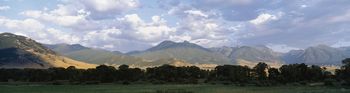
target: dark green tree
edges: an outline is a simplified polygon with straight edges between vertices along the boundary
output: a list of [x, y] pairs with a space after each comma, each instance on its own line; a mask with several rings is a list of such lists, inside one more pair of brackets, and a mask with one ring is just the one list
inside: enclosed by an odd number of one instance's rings
[[346, 82], [345, 86], [346, 85], [350, 85], [350, 58], [345, 58], [347, 59], [342, 60], [343, 67], [342, 65], [341, 69], [336, 70], [336, 75], [338, 78], [339, 79], [340, 79]]
[[268, 79], [274, 81], [280, 81], [280, 73], [278, 69], [274, 68], [269, 68], [268, 71], [269, 75], [268, 73]]
[[82, 70], [78, 69], [74, 66], [70, 66], [66, 68], [67, 73], [69, 81], [74, 82], [72, 81], [77, 81], [80, 79], [78, 78], [82, 76]]
[[267, 64], [265, 63], [260, 62], [253, 68], [255, 72], [255, 77], [259, 80], [266, 80], [267, 78], [267, 73], [266, 73], [268, 68], [269, 68]]
[[106, 83], [107, 82], [113, 82], [115, 78], [116, 74], [116, 69], [112, 66], [101, 65], [96, 67], [97, 76], [96, 76], [100, 82]]

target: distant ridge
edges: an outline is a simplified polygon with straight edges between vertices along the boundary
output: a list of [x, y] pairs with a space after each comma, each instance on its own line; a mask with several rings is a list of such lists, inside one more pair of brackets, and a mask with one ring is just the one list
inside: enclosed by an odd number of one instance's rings
[[193, 43], [187, 42], [189, 41], [179, 42], [179, 43], [167, 40], [165, 41], [164, 41], [159, 44], [158, 45], [148, 49], [145, 51], [154, 51], [166, 49], [173, 48], [182, 48], [180, 47], [192, 48], [203, 49], [201, 50], [209, 51], [208, 49], [204, 48], [203, 47]]
[[143, 62], [143, 59], [127, 55], [126, 55], [121, 52], [117, 51], [113, 51], [113, 52], [105, 50], [99, 49], [90, 48], [83, 46], [79, 44], [71, 44], [73, 45], [67, 44], [57, 44], [53, 45], [45, 45], [47, 46], [51, 49], [63, 55], [73, 59], [90, 63], [97, 64], [101, 64], [118, 65], [125, 64], [129, 65], [134, 64], [141, 62]]
[[240, 65], [254, 65], [258, 63], [259, 62], [263, 62], [267, 63], [271, 65], [282, 65], [283, 63], [283, 62], [280, 58], [280, 53], [275, 52], [271, 49], [265, 46], [261, 45], [257, 46], [249, 46], [231, 47], [224, 47], [212, 48], [210, 49], [214, 52], [220, 53], [231, 59], [234, 62]]
[[55, 49], [55, 51], [60, 53], [71, 52], [82, 50], [87, 49], [89, 48], [83, 46], [79, 44], [75, 44], [69, 45], [71, 44], [66, 44], [62, 43], [64, 44], [60, 44], [50, 45], [48, 44], [44, 45], [51, 49]]
[[203, 47], [193, 43], [187, 42], [189, 41], [179, 42], [167, 41], [163, 41], [157, 45], [144, 51], [135, 52], [133, 53], [128, 53], [131, 55], [136, 57], [140, 57], [149, 60], [153, 60], [153, 61], [161, 59], [168, 59], [173, 58], [180, 59], [192, 64], [234, 64], [232, 61], [223, 55], [219, 53], [215, 53], [206, 48]]
[[290, 64], [295, 63], [302, 63], [320, 65], [340, 65], [342, 60], [346, 58], [350, 57], [347, 51], [347, 49], [335, 48], [329, 46], [323, 45], [317, 45], [319, 46], [315, 46], [307, 48], [304, 50], [294, 50], [287, 53], [282, 57], [284, 60], [286, 62]]

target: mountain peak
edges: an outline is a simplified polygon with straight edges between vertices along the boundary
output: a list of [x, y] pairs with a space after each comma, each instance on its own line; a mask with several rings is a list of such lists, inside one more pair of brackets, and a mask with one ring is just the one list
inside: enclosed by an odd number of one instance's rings
[[190, 42], [186, 40], [184, 41], [182, 42], [184, 43], [190, 43]]
[[299, 50], [291, 51], [284, 55], [284, 60], [288, 63], [304, 63], [308, 64], [327, 65], [336, 65], [340, 64], [341, 60], [347, 58], [347, 56], [342, 50], [325, 45], [319, 45], [315, 46], [309, 47], [303, 50]]
[[87, 49], [90, 49], [87, 47], [83, 46], [79, 44], [70, 44], [62, 43], [60, 44], [46, 45], [46, 47], [47, 47], [54, 50], [55, 51], [59, 53], [71, 52], [76, 51]]
[[3, 33], [1, 33], [0, 36], [9, 35], [14, 35], [16, 34], [5, 32]]
[[162, 42], [157, 45], [158, 46], [166, 46], [175, 44], [177, 43], [169, 40], [166, 40]]
[[253, 47], [258, 48], [269, 48], [265, 45], [259, 44], [261, 45], [256, 45]]
[[[67, 46], [74, 47], [86, 48], [88, 48], [80, 44], [67, 44], [65, 43], [60, 45]], [[59, 45], [61, 44], [57, 44]]]
[[318, 46], [313, 46], [306, 49], [305, 48], [306, 51], [315, 50], [315, 49], [318, 50], [335, 50], [337, 49], [326, 45], [316, 45]]
[[165, 49], [172, 48], [186, 47], [189, 48], [197, 48], [202, 49], [208, 51], [209, 51], [209, 50], [198, 45], [193, 43], [188, 42], [190, 41], [176, 42], [167, 40], [165, 41], [164, 41], [155, 46], [151, 48], [146, 50], [147, 51], [153, 51]]
[[80, 44], [71, 44], [72, 47], [79, 48], [88, 48]]
[[2, 38], [11, 38], [24, 39], [29, 39], [29, 38], [19, 35], [17, 35], [12, 33], [4, 32], [5, 33], [1, 33], [0, 36]]
[[[177, 42], [169, 41], [163, 41], [157, 45], [144, 51], [137, 52], [131, 53], [127, 53], [130, 55], [143, 58], [146, 60], [156, 61], [157, 62], [156, 60], [163, 59], [169, 59], [174, 58], [178, 59], [183, 60], [192, 64], [198, 64], [196, 63], [203, 64], [233, 64], [229, 58], [228, 58], [224, 55], [218, 53], [212, 52], [212, 51], [194, 43], [192, 43], [188, 41]], [[165, 62], [160, 62], [163, 63]]]
[[50, 50], [45, 48], [44, 46], [37, 42], [29, 38], [23, 36], [17, 35], [10, 33], [1, 33], [0, 36], [0, 49], [12, 48], [16, 48], [24, 50], [32, 50], [36, 52], [45, 53], [55, 54], [54, 53], [54, 52]]

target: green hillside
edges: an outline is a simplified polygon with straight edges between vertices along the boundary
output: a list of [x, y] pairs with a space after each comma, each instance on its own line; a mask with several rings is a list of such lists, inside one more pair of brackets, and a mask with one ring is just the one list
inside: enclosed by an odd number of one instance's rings
[[128, 64], [134, 64], [138, 62], [141, 62], [144, 61], [140, 58], [138, 58], [130, 56], [125, 55], [118, 52], [112, 52], [104, 50], [99, 49], [95, 49], [89, 48], [76, 44], [71, 45], [65, 44], [59, 44], [55, 45], [47, 45], [48, 47], [57, 52], [63, 55], [73, 59], [89, 63], [98, 64], [108, 64], [113, 65]]

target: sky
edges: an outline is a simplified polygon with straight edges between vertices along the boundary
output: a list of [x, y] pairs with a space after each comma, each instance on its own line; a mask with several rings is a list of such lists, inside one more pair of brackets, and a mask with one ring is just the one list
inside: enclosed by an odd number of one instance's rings
[[295, 49], [299, 49], [322, 44], [337, 47], [350, 46], [350, 0], [0, 0], [0, 32], [9, 32], [29, 37], [39, 42], [47, 44], [57, 44], [61, 43], [74, 44], [80, 44], [89, 47], [104, 49], [114, 51], [120, 51], [124, 52], [147, 49], [165, 40], [169, 40], [178, 42], [187, 41], [206, 47], [265, 45], [279, 52], [285, 52]]

